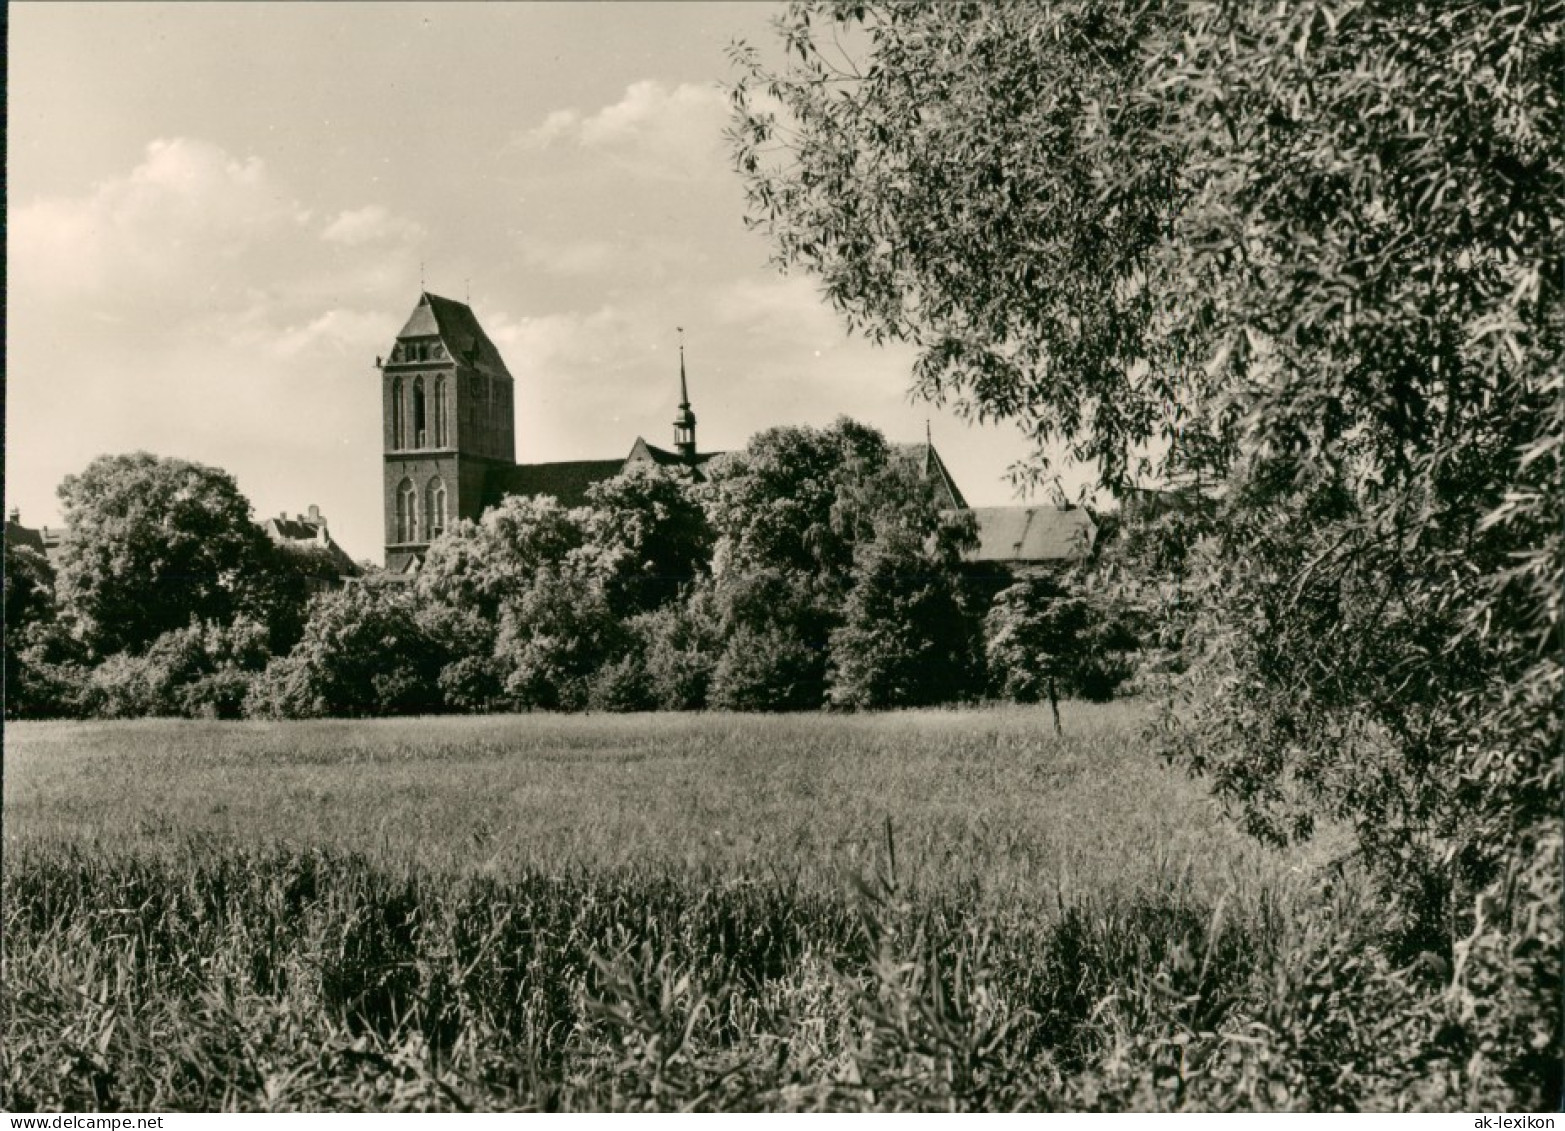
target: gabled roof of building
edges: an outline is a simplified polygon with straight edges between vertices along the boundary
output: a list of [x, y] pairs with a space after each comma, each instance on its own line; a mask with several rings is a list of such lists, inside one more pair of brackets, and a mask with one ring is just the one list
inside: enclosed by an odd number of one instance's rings
[[495, 506], [509, 496], [547, 495], [553, 497], [564, 506], [571, 508], [587, 504], [586, 490], [594, 484], [615, 477], [623, 470], [625, 460], [613, 459], [530, 464], [491, 468], [486, 478], [484, 507]]
[[283, 516], [267, 518], [262, 524], [264, 532], [276, 542], [293, 546], [301, 550], [319, 550], [329, 557], [340, 576], [351, 577], [361, 574], [361, 568], [331, 536], [325, 525], [308, 521], [302, 516], [292, 519]]
[[7, 516], [4, 531], [6, 541], [18, 545], [24, 545], [43, 553], [51, 566], [57, 569], [60, 565], [64, 546], [70, 539], [69, 527], [53, 527], [29, 528], [20, 524], [19, 517]]
[[302, 541], [315, 542], [317, 538], [317, 527], [301, 520], [282, 518], [268, 518], [264, 524], [273, 536], [291, 541]]
[[972, 512], [977, 520], [979, 547], [967, 555], [968, 560], [995, 563], [1065, 561], [1087, 556], [1096, 538], [1097, 527], [1090, 514], [1081, 507], [1062, 508], [1054, 505], [974, 508]]
[[665, 449], [649, 443], [643, 438], [638, 436], [625, 462], [627, 467], [632, 463], [641, 460], [649, 460], [659, 466], [699, 466], [724, 453], [717, 452], [697, 453], [689, 460], [679, 453]]
[[398, 336], [398, 340], [434, 336], [440, 338], [453, 358], [496, 375], [509, 376], [509, 372], [498, 350], [487, 336], [470, 307], [454, 300], [423, 292], [419, 302]]
[[888, 445], [892, 458], [907, 461], [915, 466], [922, 478], [935, 484], [938, 503], [942, 509], [967, 509], [967, 503], [946, 466], [931, 442], [895, 443]]
[[46, 550], [44, 539], [38, 530], [22, 526], [18, 520], [7, 517], [4, 526], [4, 538], [8, 545], [30, 548], [44, 555]]

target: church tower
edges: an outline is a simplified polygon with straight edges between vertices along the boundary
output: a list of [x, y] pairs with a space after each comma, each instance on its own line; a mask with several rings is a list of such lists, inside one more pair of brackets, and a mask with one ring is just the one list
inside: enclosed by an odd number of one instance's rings
[[418, 565], [431, 542], [459, 519], [480, 517], [486, 480], [492, 468], [514, 466], [514, 382], [498, 352], [467, 305], [424, 292], [386, 359], [377, 358], [383, 397], [385, 556], [388, 570], [403, 573]]

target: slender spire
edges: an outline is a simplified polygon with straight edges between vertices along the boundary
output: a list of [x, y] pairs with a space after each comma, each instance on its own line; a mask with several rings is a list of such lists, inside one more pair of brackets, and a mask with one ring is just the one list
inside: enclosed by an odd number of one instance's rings
[[690, 406], [686, 376], [683, 328], [677, 327], [679, 338], [680, 370], [680, 408], [687, 411]]
[[687, 461], [693, 461], [696, 454], [696, 440], [695, 436], [696, 418], [691, 408], [686, 373], [683, 334], [683, 327], [677, 327], [679, 338], [680, 368], [680, 403], [674, 426], [675, 447]]

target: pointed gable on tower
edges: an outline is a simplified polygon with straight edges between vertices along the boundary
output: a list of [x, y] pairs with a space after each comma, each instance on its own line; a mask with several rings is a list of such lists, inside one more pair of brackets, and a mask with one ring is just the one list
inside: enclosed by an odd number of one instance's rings
[[436, 338], [451, 359], [495, 376], [511, 377], [502, 356], [484, 331], [470, 307], [465, 304], [425, 291], [398, 337], [398, 342], [413, 339]]

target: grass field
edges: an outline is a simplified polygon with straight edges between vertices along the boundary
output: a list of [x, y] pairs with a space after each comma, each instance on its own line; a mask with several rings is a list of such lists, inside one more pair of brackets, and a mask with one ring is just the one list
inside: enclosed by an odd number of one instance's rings
[[885, 841], [884, 821], [892, 820], [904, 880], [922, 888], [977, 889], [1052, 903], [1058, 894], [1132, 887], [1185, 872], [1205, 897], [1243, 886], [1281, 883], [1309, 862], [1263, 853], [1223, 821], [1201, 786], [1155, 757], [1139, 736], [1146, 712], [1126, 705], [1070, 705], [1068, 733], [1057, 739], [1045, 712], [1024, 708], [853, 716], [522, 716], [285, 723], [211, 723], [181, 720], [13, 725], [6, 730], [5, 816], [8, 837], [153, 851], [201, 834], [220, 844], [322, 847], [360, 852], [381, 861], [502, 874], [513, 869], [634, 866], [686, 869], [709, 875], [777, 875], [834, 888], [864, 869]]
[[1275, 967], [1325, 905], [1339, 921], [1363, 912], [1353, 885], [1323, 886], [1330, 842], [1288, 855], [1259, 849], [1228, 826], [1200, 787], [1150, 754], [1136, 706], [1066, 704], [1066, 734], [1055, 737], [1045, 712], [1016, 708], [861, 716], [540, 716], [262, 724], [161, 721], [11, 725], [5, 729], [5, 1096], [7, 1108], [832, 1108], [1292, 1106], [1356, 1102], [1344, 1067], [1293, 1048], [1286, 1068], [1253, 1053], [1242, 1033], [1275, 1002]]

